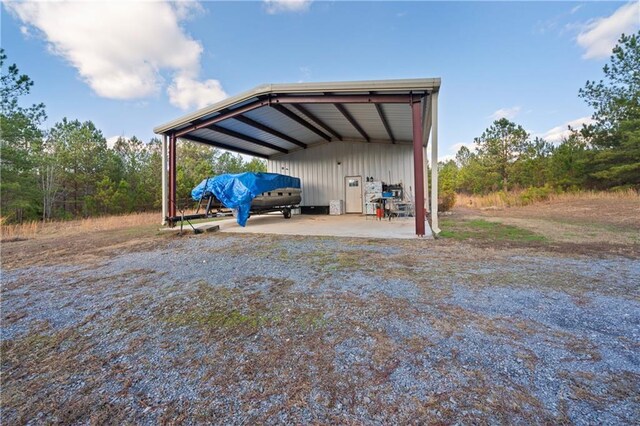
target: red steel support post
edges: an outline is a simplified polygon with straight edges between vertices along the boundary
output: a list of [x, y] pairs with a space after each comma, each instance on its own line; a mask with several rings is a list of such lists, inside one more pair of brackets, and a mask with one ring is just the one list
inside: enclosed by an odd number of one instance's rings
[[176, 215], [176, 150], [176, 137], [173, 135], [171, 135], [169, 143], [169, 210], [169, 217], [175, 217]]
[[421, 102], [412, 100], [413, 145], [414, 173], [415, 197], [415, 222], [416, 234], [420, 236], [425, 236], [425, 197], [424, 184], [423, 153], [423, 130]]

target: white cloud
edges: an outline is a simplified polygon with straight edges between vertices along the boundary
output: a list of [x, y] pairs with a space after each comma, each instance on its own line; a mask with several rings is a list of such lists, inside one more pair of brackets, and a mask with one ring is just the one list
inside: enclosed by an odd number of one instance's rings
[[[540, 21], [534, 26], [534, 31], [541, 34], [545, 34], [551, 32], [557, 32], [558, 34], [562, 34], [568, 31], [576, 30], [575, 29], [576, 24], [562, 24], [569, 17], [573, 15], [583, 8], [584, 4], [580, 4], [573, 7], [570, 10], [563, 12], [548, 19]], [[583, 24], [578, 26], [582, 28]]]
[[129, 140], [130, 138], [123, 135], [117, 135], [107, 138], [106, 137], [106, 141], [108, 148], [112, 149], [114, 148], [117, 141], [121, 138], [126, 139], [124, 140]]
[[218, 88], [201, 93], [168, 94], [172, 103], [184, 109], [220, 99], [224, 95], [219, 82], [210, 79], [200, 84], [197, 80], [200, 70], [200, 60], [203, 49], [201, 43], [191, 38], [180, 26], [181, 22], [202, 9], [197, 2], [186, 1], [173, 3], [144, 1], [92, 2], [23, 2], [4, 1], [5, 7], [26, 25], [37, 30], [48, 43], [48, 48], [51, 53], [63, 58], [76, 68], [81, 78], [99, 96], [112, 99], [138, 99], [156, 95], [166, 84], [162, 72], [168, 72], [173, 82], [169, 87], [169, 92], [175, 87], [182, 87], [185, 91]]
[[451, 160], [455, 160], [455, 157], [461, 147], [466, 146], [472, 153], [476, 152], [476, 147], [474, 143], [468, 143], [461, 142], [453, 144], [446, 149], [446, 154], [439, 156], [439, 161], [444, 162]]
[[497, 110], [492, 114], [488, 117], [494, 120], [497, 120], [502, 118], [506, 118], [510, 120], [514, 118], [518, 115], [521, 110], [521, 106], [516, 106], [509, 108], [502, 108]]
[[202, 82], [183, 76], [177, 76], [167, 90], [169, 97], [171, 103], [183, 109], [193, 106], [201, 108], [224, 99], [227, 95], [218, 80], [207, 80]]
[[473, 143], [466, 143], [460, 142], [462, 143], [457, 143], [452, 146], [451, 149], [454, 153], [456, 153], [464, 146], [468, 148], [471, 152], [475, 152], [476, 148], [476, 145]]
[[267, 13], [271, 14], [275, 14], [285, 12], [304, 12], [308, 10], [313, 0], [263, 0]]
[[312, 73], [312, 71], [310, 67], [306, 66], [303, 66], [299, 67], [299, 71], [301, 76], [301, 78], [297, 81], [301, 83], [310, 80]]
[[585, 59], [600, 59], [609, 57], [620, 36], [622, 33], [631, 34], [640, 29], [640, 2], [633, 1], [622, 6], [618, 9], [610, 16], [596, 19], [584, 24], [582, 29], [577, 36], [576, 41], [585, 51], [582, 57]]
[[588, 117], [583, 117], [570, 121], [564, 123], [558, 126], [554, 127], [550, 129], [546, 132], [538, 136], [550, 142], [554, 143], [558, 143], [562, 141], [562, 139], [567, 138], [571, 133], [568, 128], [570, 125], [572, 129], [577, 130], [581, 129], [583, 124], [590, 124], [594, 122], [593, 118], [586, 116]]

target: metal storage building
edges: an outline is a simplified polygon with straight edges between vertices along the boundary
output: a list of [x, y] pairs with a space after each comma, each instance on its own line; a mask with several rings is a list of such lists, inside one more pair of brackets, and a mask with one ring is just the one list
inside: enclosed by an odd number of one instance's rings
[[[415, 201], [416, 235], [425, 235], [427, 145], [431, 147], [431, 164], [437, 164], [437, 126], [439, 78], [417, 79], [263, 85], [155, 128], [154, 132], [163, 136], [163, 218], [170, 221], [176, 219], [176, 143], [180, 138], [266, 159], [268, 171], [301, 177], [303, 188], [303, 206], [328, 206], [331, 199], [346, 199], [347, 185], [358, 184], [350, 178], [359, 178], [360, 185], [369, 177], [391, 183], [401, 183]], [[439, 233], [437, 211], [437, 167], [432, 167], [431, 226], [435, 233]]]
[[[350, 177], [360, 177], [363, 183], [369, 177], [389, 183], [402, 183], [408, 193], [413, 194], [414, 183], [412, 146], [408, 144], [368, 143], [337, 141], [318, 145], [305, 150], [299, 150], [289, 154], [275, 155], [267, 160], [267, 171], [295, 176], [301, 178], [303, 193], [302, 206], [311, 206], [318, 207], [329, 206], [330, 200], [346, 200], [346, 180]], [[359, 209], [350, 212], [364, 213], [364, 198]]]

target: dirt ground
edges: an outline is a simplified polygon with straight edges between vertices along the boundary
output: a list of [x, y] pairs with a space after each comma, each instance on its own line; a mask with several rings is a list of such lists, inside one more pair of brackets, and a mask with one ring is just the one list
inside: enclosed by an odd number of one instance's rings
[[634, 199], [605, 199], [594, 198], [590, 199], [576, 199], [565, 201], [547, 202], [532, 204], [527, 206], [500, 210], [485, 209], [481, 212], [486, 215], [491, 215], [504, 218], [542, 219], [557, 223], [573, 223], [588, 226], [600, 227], [607, 226], [622, 230], [629, 230], [640, 231], [640, 198]]
[[[453, 211], [450, 216], [445, 215], [445, 222], [449, 217], [456, 221], [479, 219], [510, 225], [533, 232], [547, 240], [544, 244], [529, 244], [542, 250], [599, 256], [618, 255], [629, 256], [633, 258], [640, 256], [640, 198], [615, 200], [601, 199], [576, 199], [567, 201], [538, 203], [529, 206], [499, 209], [493, 208], [478, 209], [458, 208]], [[495, 243], [491, 241], [476, 241], [476, 243]]]
[[67, 230], [2, 244], [1, 339], [2, 396], [0, 416], [3, 424], [82, 423], [191, 424], [195, 423], [360, 424], [417, 423], [421, 424], [478, 423], [631, 424], [640, 409], [640, 318], [639, 205], [632, 200], [613, 207], [590, 201], [497, 210], [459, 209], [443, 217], [443, 237], [436, 240], [378, 240], [374, 239], [212, 234], [178, 236], [158, 233], [155, 225], [126, 226], [106, 231]]

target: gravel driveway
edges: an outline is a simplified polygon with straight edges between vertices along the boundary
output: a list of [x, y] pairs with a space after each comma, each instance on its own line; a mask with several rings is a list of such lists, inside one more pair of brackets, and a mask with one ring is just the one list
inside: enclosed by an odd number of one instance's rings
[[2, 423], [160, 423], [287, 424], [314, 423], [534, 423], [629, 424], [637, 421], [640, 408], [640, 261], [620, 257], [592, 258], [518, 249], [482, 248], [451, 241], [381, 241], [358, 239], [213, 234], [159, 241], [157, 247], [78, 264], [28, 267], [2, 271]]

